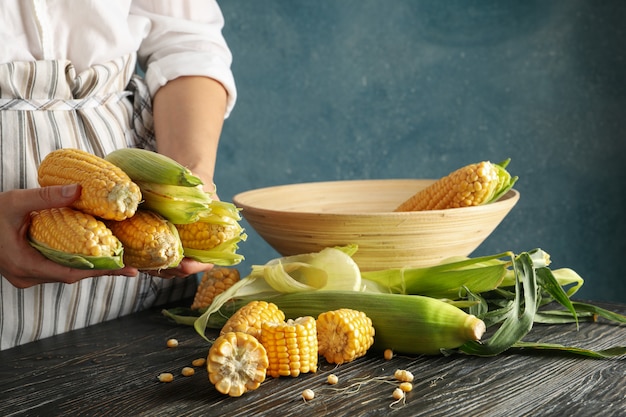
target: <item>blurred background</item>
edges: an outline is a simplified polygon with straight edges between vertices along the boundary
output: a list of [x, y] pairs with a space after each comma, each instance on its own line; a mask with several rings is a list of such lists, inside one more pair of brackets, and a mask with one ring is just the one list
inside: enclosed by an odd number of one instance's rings
[[[220, 2], [226, 23], [224, 34], [234, 54], [233, 70], [238, 84], [239, 102], [224, 127], [218, 159], [216, 178], [220, 199], [230, 201], [235, 194], [255, 188], [299, 182], [386, 178], [439, 178], [461, 166], [482, 160], [500, 161], [511, 157], [509, 171], [519, 177], [520, 202], [490, 237], [472, 255], [487, 255], [511, 249], [517, 253], [539, 247], [551, 254], [552, 268], [571, 267], [584, 277], [585, 285], [576, 298], [601, 301], [626, 301], [626, 275], [623, 264], [626, 257], [626, 29], [626, 2], [615, 0], [524, 1], [478, 0], [430, 0], [254, 1], [232, 0]], [[237, 266], [245, 277], [253, 264], [262, 264], [279, 255], [244, 222], [249, 238], [239, 246], [247, 261]]]

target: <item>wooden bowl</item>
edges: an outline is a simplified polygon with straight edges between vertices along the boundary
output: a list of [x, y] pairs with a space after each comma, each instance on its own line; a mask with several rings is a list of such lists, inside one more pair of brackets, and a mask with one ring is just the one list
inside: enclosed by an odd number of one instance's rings
[[264, 240], [283, 256], [316, 252], [326, 247], [356, 244], [360, 247], [353, 257], [362, 270], [375, 270], [399, 267], [433, 265], [450, 256], [468, 256], [491, 234], [519, 200], [519, 192], [513, 189], [496, 202], [482, 206], [417, 212], [392, 212], [399, 204], [421, 189], [430, 184], [435, 180], [398, 179], [358, 180], [306, 183], [276, 186], [243, 192], [234, 196], [233, 202], [242, 209], [242, 215]]

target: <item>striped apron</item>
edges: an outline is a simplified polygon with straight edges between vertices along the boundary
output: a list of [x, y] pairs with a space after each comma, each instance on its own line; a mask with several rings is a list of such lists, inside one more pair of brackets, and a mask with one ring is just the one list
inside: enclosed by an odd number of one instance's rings
[[[37, 61], [0, 64], [0, 191], [38, 187], [37, 168], [41, 160], [51, 151], [61, 148], [78, 148], [100, 156], [122, 147], [139, 147], [155, 150], [155, 144], [152, 132], [151, 99], [145, 84], [135, 73], [136, 54], [131, 54], [101, 65], [96, 65], [78, 74], [72, 64], [66, 61]], [[0, 350], [119, 317], [142, 309], [192, 296], [195, 290], [196, 279], [164, 279], [141, 273], [137, 277], [107, 276], [84, 279], [75, 284], [49, 283], [25, 289], [16, 288], [0, 275]]]

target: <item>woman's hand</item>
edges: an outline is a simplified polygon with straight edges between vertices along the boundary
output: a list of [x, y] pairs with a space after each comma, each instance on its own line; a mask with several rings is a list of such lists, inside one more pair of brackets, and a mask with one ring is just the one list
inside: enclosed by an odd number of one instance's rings
[[88, 277], [104, 275], [119, 275], [136, 276], [138, 272], [135, 268], [127, 267], [117, 270], [83, 270], [66, 267], [49, 260], [28, 244], [27, 234], [30, 221], [30, 212], [39, 209], [69, 206], [80, 194], [80, 188], [77, 184], [66, 186], [54, 186], [29, 189], [12, 190], [0, 193], [0, 205], [2, 212], [0, 219], [0, 273], [13, 285], [18, 288], [26, 288], [40, 284], [52, 282], [73, 283]]

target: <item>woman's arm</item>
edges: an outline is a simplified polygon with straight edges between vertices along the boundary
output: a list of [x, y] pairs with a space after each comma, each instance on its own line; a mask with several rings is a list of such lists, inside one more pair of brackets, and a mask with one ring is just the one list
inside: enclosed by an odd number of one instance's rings
[[154, 126], [158, 152], [172, 158], [185, 166], [202, 179], [204, 183], [205, 191], [214, 192], [213, 180], [218, 144], [226, 112], [227, 92], [219, 82], [207, 77], [195, 76], [187, 76], [174, 79], [159, 89], [155, 95], [153, 104]]
[[[153, 106], [154, 126], [158, 152], [172, 158], [186, 167], [203, 180], [205, 192], [214, 192], [214, 174], [218, 145], [226, 111], [227, 95], [226, 91], [220, 83], [208, 77], [187, 76], [177, 78], [169, 82], [158, 90], [154, 98]], [[168, 278], [173, 277], [181, 277], [211, 269], [213, 265], [200, 263], [185, 257], [177, 268], [151, 272], [152, 274]]]

